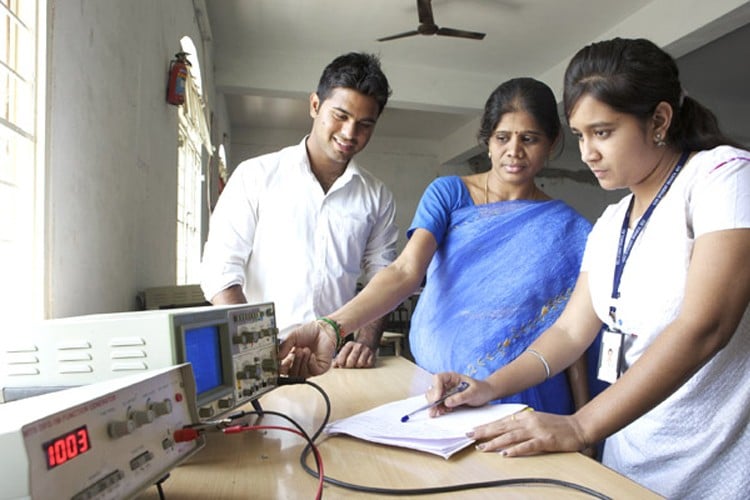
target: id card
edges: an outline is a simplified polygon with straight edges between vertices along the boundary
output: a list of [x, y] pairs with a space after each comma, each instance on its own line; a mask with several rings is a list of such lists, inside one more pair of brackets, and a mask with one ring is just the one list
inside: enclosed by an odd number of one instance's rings
[[623, 350], [624, 334], [613, 331], [605, 327], [602, 332], [601, 339], [597, 377], [604, 382], [613, 383], [619, 378], [622, 373], [623, 359]]

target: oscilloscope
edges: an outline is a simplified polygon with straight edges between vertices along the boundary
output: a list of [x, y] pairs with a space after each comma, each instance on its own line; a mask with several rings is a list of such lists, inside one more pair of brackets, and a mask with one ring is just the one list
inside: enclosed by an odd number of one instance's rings
[[278, 332], [273, 302], [253, 305], [213, 306], [98, 314], [46, 320], [30, 327], [27, 334], [5, 338], [0, 366], [0, 385], [2, 401], [10, 401], [44, 393], [187, 362], [191, 363], [196, 382], [198, 414], [201, 419], [209, 419], [252, 401], [276, 387], [278, 372], [277, 344]]

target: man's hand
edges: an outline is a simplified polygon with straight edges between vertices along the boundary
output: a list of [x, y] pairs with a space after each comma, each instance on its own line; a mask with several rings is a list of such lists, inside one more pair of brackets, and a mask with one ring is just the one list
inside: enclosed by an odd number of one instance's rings
[[341, 349], [333, 362], [333, 367], [338, 368], [371, 368], [375, 366], [376, 358], [376, 350], [364, 343], [356, 341], [348, 341]]
[[356, 334], [355, 340], [347, 342], [340, 350], [333, 363], [333, 367], [346, 368], [371, 368], [375, 366], [377, 357], [377, 351], [385, 324], [385, 317], [382, 317], [361, 327]]
[[335, 354], [336, 342], [335, 333], [319, 321], [314, 321], [296, 328], [282, 342], [279, 349], [280, 367], [280, 374], [305, 378], [322, 374], [330, 368]]

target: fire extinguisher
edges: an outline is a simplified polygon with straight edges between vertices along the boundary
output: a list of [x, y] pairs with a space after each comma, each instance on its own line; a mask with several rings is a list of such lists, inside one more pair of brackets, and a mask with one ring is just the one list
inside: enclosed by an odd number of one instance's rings
[[192, 65], [187, 59], [188, 52], [178, 52], [170, 64], [169, 76], [167, 94], [167, 102], [174, 105], [182, 105], [185, 100], [186, 83], [188, 75], [188, 66]]

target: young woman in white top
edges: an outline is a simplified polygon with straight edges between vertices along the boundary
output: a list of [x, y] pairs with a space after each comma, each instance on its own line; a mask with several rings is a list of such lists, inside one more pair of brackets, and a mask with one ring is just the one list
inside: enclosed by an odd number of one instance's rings
[[436, 416], [460, 405], [476, 406], [519, 391], [561, 371], [579, 357], [603, 328], [604, 352], [613, 351], [616, 360], [602, 358], [600, 376], [614, 383], [571, 416], [528, 411], [472, 430], [480, 451], [498, 451], [509, 457], [549, 452], [581, 450], [605, 439], [603, 463], [668, 498], [745, 498], [750, 490], [750, 430], [750, 184], [750, 153], [721, 134], [714, 115], [685, 93], [680, 83], [677, 66], [671, 57], [648, 40], [615, 39], [588, 45], [575, 55], [565, 73], [564, 109], [572, 131], [578, 138], [582, 158], [605, 189], [628, 188], [631, 194], [606, 209], [590, 233], [577, 286], [560, 318], [519, 357], [481, 382], [455, 373], [439, 373], [427, 398], [433, 401], [464, 379], [471, 386], [431, 411]]

